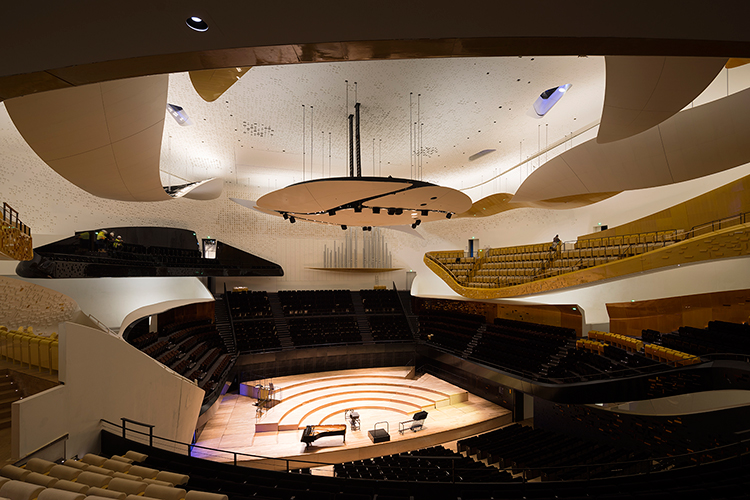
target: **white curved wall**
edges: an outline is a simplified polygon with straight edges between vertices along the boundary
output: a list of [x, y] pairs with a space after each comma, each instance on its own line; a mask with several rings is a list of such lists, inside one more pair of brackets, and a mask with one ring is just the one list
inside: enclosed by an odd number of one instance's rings
[[195, 428], [204, 394], [198, 386], [167, 368], [120, 339], [89, 327], [69, 322], [60, 325], [60, 359], [59, 380], [64, 384], [12, 404], [12, 450], [15, 457], [22, 456], [67, 433], [71, 436], [66, 444], [68, 457], [98, 450], [100, 418], [117, 423], [123, 417], [154, 425], [154, 435], [189, 443]]
[[193, 302], [213, 300], [212, 296], [199, 280], [193, 277], [148, 277], [146, 278], [115, 278], [42, 280], [18, 278], [19, 280], [44, 286], [76, 299], [82, 311], [93, 316], [111, 329], [118, 329], [129, 314], [137, 309], [166, 301], [179, 300], [181, 305]]

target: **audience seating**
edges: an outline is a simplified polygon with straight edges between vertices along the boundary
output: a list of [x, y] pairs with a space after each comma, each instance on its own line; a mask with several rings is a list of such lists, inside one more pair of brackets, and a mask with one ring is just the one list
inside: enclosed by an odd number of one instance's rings
[[[157, 334], [137, 334], [132, 341], [133, 330], [130, 331], [127, 339], [131, 344], [135, 341], [142, 346], [142, 351], [186, 378], [199, 381], [199, 386], [206, 391], [206, 397], [210, 397], [222, 377], [227, 371], [233, 358], [227, 353], [226, 348], [211, 319], [205, 319], [160, 326]], [[156, 335], [156, 341], [152, 338]]]
[[634, 338], [614, 333], [609, 333], [592, 330], [588, 332], [588, 338], [592, 340], [599, 340], [604, 341], [631, 352], [639, 352], [643, 349], [644, 343]]
[[440, 482], [491, 481], [495, 482], [508, 481], [513, 481], [511, 474], [451, 451], [440, 446], [392, 455], [334, 465], [334, 476], [342, 478], [363, 479], [374, 479], [390, 481], [431, 481]]
[[359, 291], [361, 296], [365, 314], [388, 314], [401, 313], [402, 309], [396, 290], [388, 290], [364, 289]]
[[[7, 498], [13, 500], [60, 500], [126, 500], [126, 498], [164, 500], [229, 500], [226, 495], [191, 488], [190, 492], [174, 485], [184, 485], [191, 479], [185, 474], [159, 470], [139, 465], [133, 465], [147, 460], [147, 455], [130, 450], [123, 456], [114, 456], [110, 459], [99, 455], [87, 454], [79, 461], [73, 460], [66, 460], [63, 465], [36, 458], [29, 460], [22, 468], [9, 465], [4, 466], [0, 471], [0, 498]], [[91, 472], [91, 468], [105, 468], [109, 466], [116, 477]], [[133, 471], [162, 479], [142, 479], [129, 473]], [[91, 487], [87, 481], [100, 485]], [[72, 479], [61, 479], [57, 476], [66, 476]], [[65, 469], [72, 472], [72, 476], [65, 473]], [[127, 466], [128, 471], [123, 472], [123, 465]], [[46, 470], [48, 474], [36, 471]]]
[[464, 257], [463, 252], [449, 251], [427, 253], [427, 257], [441, 264], [461, 285], [476, 288], [494, 288], [512, 286], [609, 263], [621, 259], [642, 254], [660, 248], [671, 245], [686, 239], [686, 234], [682, 229], [612, 237], [579, 239], [574, 245], [556, 245], [546, 243], [489, 249], [479, 257]]
[[419, 315], [419, 329], [420, 339], [449, 350], [459, 353], [464, 352], [485, 321], [484, 316], [444, 311], [429, 311]]
[[246, 321], [235, 321], [234, 325], [237, 344], [237, 350], [242, 353], [248, 352], [277, 350], [282, 348], [278, 335], [275, 324], [273, 320], [250, 320]]
[[45, 369], [51, 373], [58, 369], [58, 343], [57, 332], [48, 336], [36, 335], [31, 327], [26, 328], [20, 327], [15, 330], [9, 330], [4, 326], [0, 326], [0, 357], [12, 362], [18, 362], [21, 366], [26, 365], [30, 368], [34, 366], [40, 370]]
[[353, 314], [354, 308], [349, 290], [289, 290], [277, 292], [285, 316], [307, 316], [326, 315]]
[[357, 343], [362, 342], [360, 331], [354, 316], [331, 316], [333, 317], [315, 318], [292, 318], [288, 320], [289, 328], [292, 340], [295, 346], [300, 346], [320, 344], [349, 343]]
[[269, 300], [268, 295], [265, 291], [235, 291], [224, 294], [229, 305], [230, 314], [235, 321], [244, 319], [261, 318], [269, 318], [273, 316]]
[[402, 341], [406, 340], [413, 341], [414, 339], [410, 328], [406, 319], [403, 314], [393, 315], [373, 315], [366, 317], [371, 330], [373, 339], [377, 342], [382, 341]]

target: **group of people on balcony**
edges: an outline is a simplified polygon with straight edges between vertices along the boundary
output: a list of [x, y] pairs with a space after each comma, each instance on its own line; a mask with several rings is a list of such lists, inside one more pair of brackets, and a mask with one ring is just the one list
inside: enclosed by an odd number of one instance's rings
[[101, 229], [97, 231], [86, 231], [76, 234], [79, 241], [79, 248], [82, 252], [93, 251], [106, 252], [110, 250], [117, 250], [122, 249], [124, 242], [122, 236], [115, 236], [114, 232], [109, 232], [105, 229]]

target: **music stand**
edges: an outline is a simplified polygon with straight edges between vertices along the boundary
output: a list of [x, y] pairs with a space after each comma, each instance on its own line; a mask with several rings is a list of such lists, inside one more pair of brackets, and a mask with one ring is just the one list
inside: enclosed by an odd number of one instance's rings
[[359, 415], [357, 411], [353, 409], [345, 410], [345, 421], [349, 420], [351, 427], [352, 431], [360, 429], [360, 419]]

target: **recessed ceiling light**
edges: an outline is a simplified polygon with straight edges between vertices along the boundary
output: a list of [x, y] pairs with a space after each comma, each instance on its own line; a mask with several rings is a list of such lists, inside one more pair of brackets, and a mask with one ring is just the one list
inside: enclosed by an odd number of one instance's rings
[[202, 18], [195, 16], [191, 16], [186, 20], [186, 24], [192, 29], [200, 32], [204, 32], [208, 30], [208, 26], [206, 22]]

